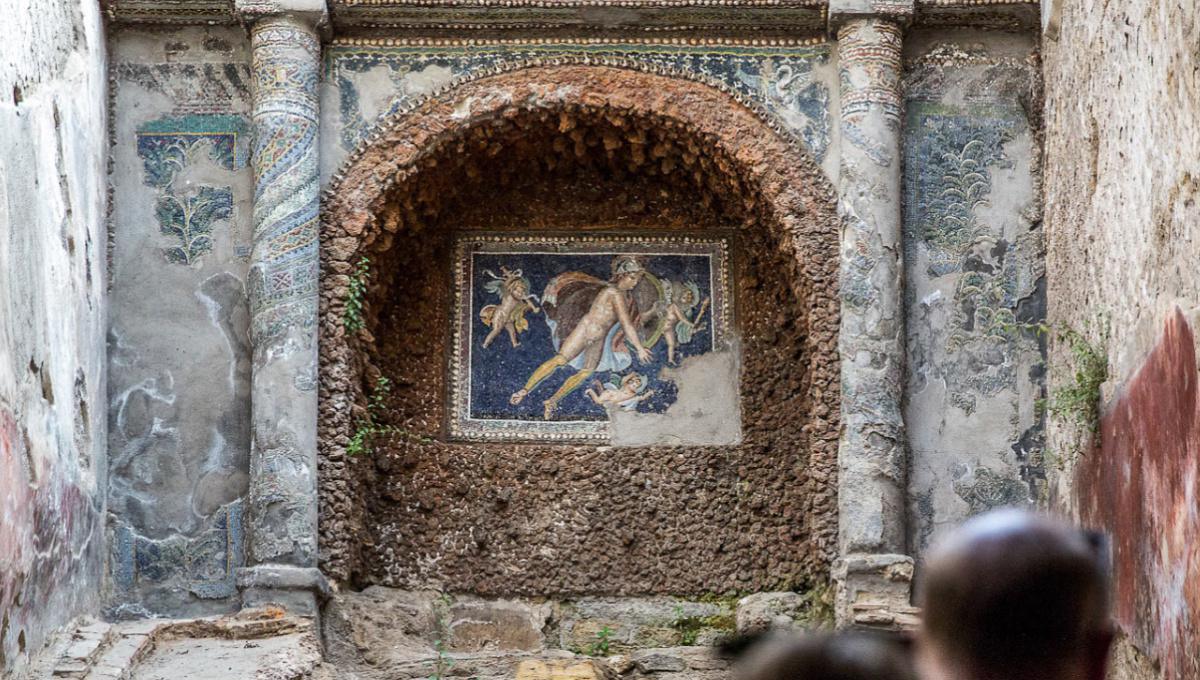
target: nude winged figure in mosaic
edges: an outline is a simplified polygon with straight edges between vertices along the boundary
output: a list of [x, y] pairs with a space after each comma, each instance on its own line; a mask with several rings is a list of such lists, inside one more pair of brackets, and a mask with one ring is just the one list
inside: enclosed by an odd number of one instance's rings
[[[544, 403], [544, 419], [550, 419], [560, 401], [580, 386], [597, 370], [621, 371], [632, 362], [626, 343], [632, 347], [638, 360], [644, 364], [652, 360], [652, 352], [641, 342], [636, 323], [639, 298], [649, 296], [652, 301], [658, 298], [655, 286], [645, 279], [648, 275], [639, 259], [631, 255], [619, 255], [613, 259], [610, 280], [606, 282], [584, 272], [572, 271], [557, 275], [548, 284], [542, 297], [547, 321], [551, 328], [556, 354], [541, 364], [530, 376], [523, 387], [511, 396], [510, 403], [517, 404], [559, 368], [568, 365], [576, 369]], [[618, 331], [623, 333], [623, 341], [616, 337]]]
[[502, 331], [507, 331], [512, 347], [521, 346], [517, 336], [528, 329], [529, 323], [525, 316], [527, 312], [537, 313], [541, 311], [537, 305], [537, 296], [530, 293], [530, 283], [527, 278], [523, 277], [521, 269], [511, 270], [503, 266], [499, 276], [489, 270], [483, 271], [493, 279], [484, 286], [488, 292], [501, 296], [499, 303], [485, 306], [480, 311], [480, 319], [492, 329], [481, 344], [486, 349]]

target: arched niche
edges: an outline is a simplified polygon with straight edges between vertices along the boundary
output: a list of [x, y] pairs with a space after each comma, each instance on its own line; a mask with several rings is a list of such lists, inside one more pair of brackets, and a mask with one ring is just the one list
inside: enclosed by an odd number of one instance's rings
[[[457, 83], [382, 122], [336, 175], [324, 198], [321, 259], [320, 442], [320, 546], [325, 573], [350, 583], [439, 588], [496, 595], [740, 592], [798, 587], [824, 580], [836, 548], [836, 464], [839, 421], [838, 302], [838, 225], [833, 191], [802, 145], [762, 112], [717, 85], [631, 63], [575, 63], [525, 64]], [[593, 444], [456, 442], [446, 436], [447, 356], [453, 236], [459, 232], [569, 233], [733, 233], [742, 441], [733, 446], [613, 447]], [[393, 385], [378, 420], [394, 429], [367, 454], [347, 455], [380, 375]], [[365, 256], [371, 262], [363, 329], [348, 333], [345, 321], [355, 267]]]

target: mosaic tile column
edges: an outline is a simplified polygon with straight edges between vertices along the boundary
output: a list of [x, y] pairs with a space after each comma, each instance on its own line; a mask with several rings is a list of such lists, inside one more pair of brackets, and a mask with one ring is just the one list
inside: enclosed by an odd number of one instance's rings
[[313, 18], [304, 14], [268, 13], [251, 16], [254, 145], [252, 159], [255, 181], [252, 260], [249, 279], [251, 341], [253, 346], [251, 474], [247, 523], [248, 568], [239, 575], [244, 607], [273, 601], [300, 613], [315, 613], [315, 593], [325, 586], [317, 565], [317, 394], [316, 389], [319, 186], [318, 181], [318, 108], [317, 89], [320, 45]]
[[906, 554], [906, 439], [902, 411], [905, 345], [901, 219], [901, 52], [904, 20], [912, 14], [912, 2], [869, 2], [862, 0], [835, 0], [831, 5], [831, 21], [836, 21], [841, 91], [839, 209], [842, 219], [842, 238], [840, 351], [842, 362], [843, 433], [839, 449], [839, 562], [834, 571], [838, 587], [838, 614], [842, 625], [897, 625], [895, 609], [906, 609], [913, 562]]

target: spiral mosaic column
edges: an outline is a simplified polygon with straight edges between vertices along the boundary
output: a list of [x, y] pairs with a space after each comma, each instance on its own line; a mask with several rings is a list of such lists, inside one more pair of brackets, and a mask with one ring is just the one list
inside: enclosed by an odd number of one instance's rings
[[839, 560], [834, 573], [838, 586], [838, 615], [841, 625], [896, 626], [908, 615], [912, 559], [906, 555], [906, 494], [907, 444], [902, 412], [905, 347], [901, 218], [901, 55], [903, 28], [894, 13], [911, 12], [912, 2], [876, 2], [867, 11], [845, 17], [837, 26], [841, 97], [840, 211], [843, 223], [841, 278], [842, 319], [839, 342], [842, 362], [843, 430], [839, 451]]
[[904, 330], [900, 193], [900, 72], [901, 28], [892, 21], [872, 18], [848, 21], [837, 32], [841, 72], [841, 119], [840, 208], [843, 220], [842, 259], [842, 318], [841, 335], [844, 434], [839, 455], [842, 517], [840, 539], [842, 553], [904, 553], [905, 541], [904, 517], [905, 439], [901, 408], [904, 358]]
[[252, 51], [255, 197], [253, 215], [253, 245], [249, 287], [253, 357], [252, 406], [253, 425], [247, 539], [249, 568], [240, 576], [244, 605], [273, 601], [301, 611], [314, 608], [313, 589], [324, 584], [317, 569], [317, 394], [316, 389], [319, 186], [318, 181], [318, 105], [317, 90], [320, 43], [312, 21], [294, 15], [274, 14], [255, 18], [251, 31]]

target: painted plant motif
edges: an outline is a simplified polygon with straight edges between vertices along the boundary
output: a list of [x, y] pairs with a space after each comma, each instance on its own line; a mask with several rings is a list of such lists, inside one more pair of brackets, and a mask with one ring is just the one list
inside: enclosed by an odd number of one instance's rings
[[[609, 408], [662, 414], [671, 404], [678, 390], [665, 371], [690, 357], [722, 347], [728, 320], [724, 241], [592, 238], [575, 245], [569, 240], [497, 239], [459, 242], [458, 283], [459, 305], [454, 374], [455, 408], [453, 427], [456, 435], [521, 439], [601, 437]], [[505, 331], [510, 342], [493, 343]]]
[[959, 247], [969, 242], [977, 235], [978, 227], [975, 210], [979, 207], [987, 204], [987, 196], [991, 189], [991, 184], [987, 166], [991, 154], [984, 142], [978, 139], [972, 139], [966, 143], [960, 151], [941, 151], [940, 165], [943, 171], [939, 191], [932, 198], [927, 219], [922, 228], [926, 238], [932, 243], [945, 247]]
[[156, 212], [160, 233], [178, 239], [180, 245], [164, 248], [164, 254], [169, 262], [190, 265], [201, 255], [212, 251], [212, 227], [215, 222], [232, 218], [232, 192], [227, 188], [200, 186], [197, 190], [184, 195], [166, 194], [160, 197], [156, 206]]
[[238, 151], [239, 136], [247, 130], [246, 122], [238, 116], [213, 115], [163, 119], [143, 125], [137, 133], [137, 151], [143, 161], [146, 184], [159, 190], [155, 208], [155, 215], [160, 233], [178, 243], [162, 249], [164, 256], [171, 263], [191, 265], [213, 248], [212, 229], [217, 222], [231, 219], [233, 214], [233, 194], [230, 186], [214, 186], [203, 184], [186, 188], [178, 187], [176, 180], [184, 169], [206, 157], [231, 172], [240, 167]]
[[930, 279], [954, 276], [952, 321], [946, 340], [947, 348], [954, 351], [961, 368], [950, 374], [951, 402], [968, 413], [975, 410], [976, 395], [991, 396], [1015, 382], [1015, 367], [1011, 361], [1014, 343], [1033, 343], [1032, 332], [1024, 332], [1018, 318], [1020, 268], [1019, 253], [1029, 249], [993, 235], [993, 228], [980, 219], [980, 209], [988, 205], [993, 186], [993, 169], [1010, 167], [1003, 147], [1025, 123], [1016, 110], [1010, 115], [950, 115], [930, 105], [912, 104], [909, 113], [909, 137], [907, 166], [914, 169], [906, 178], [909, 203], [907, 221], [919, 225], [920, 242]]

